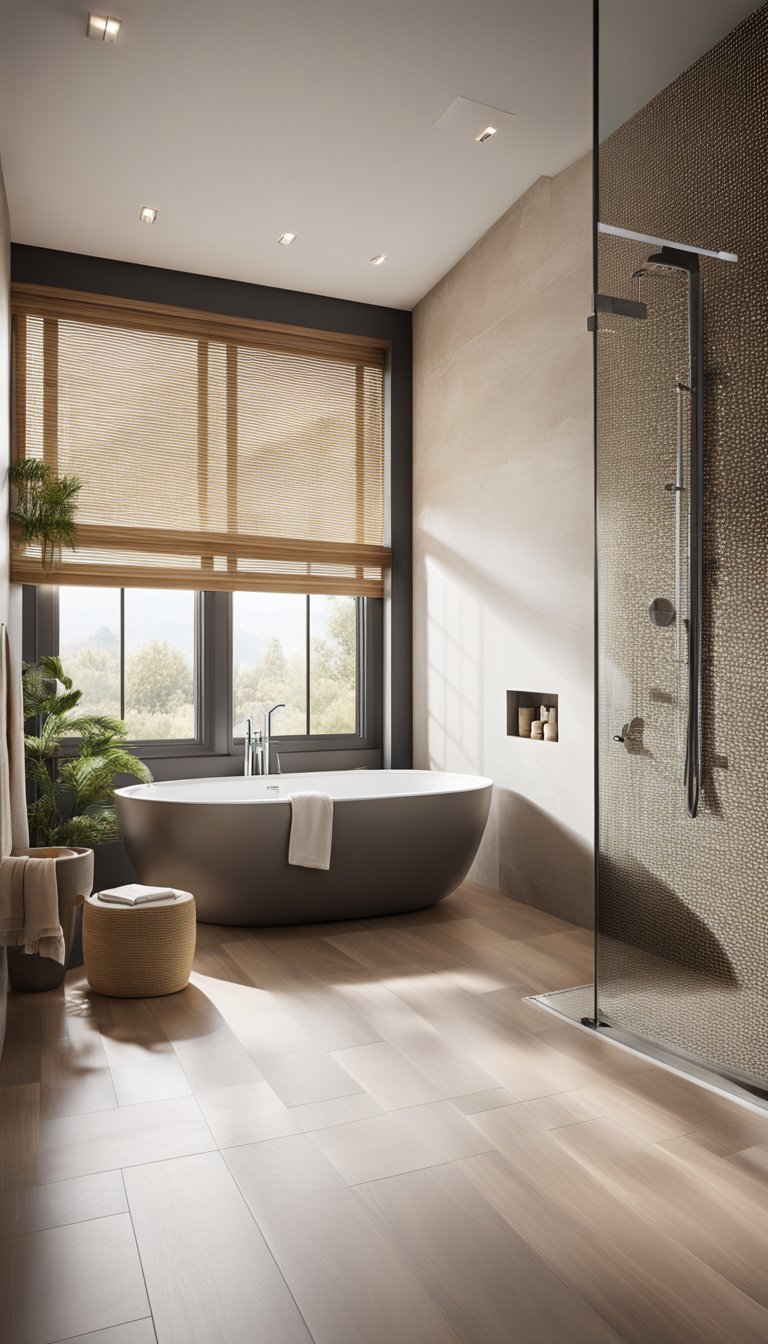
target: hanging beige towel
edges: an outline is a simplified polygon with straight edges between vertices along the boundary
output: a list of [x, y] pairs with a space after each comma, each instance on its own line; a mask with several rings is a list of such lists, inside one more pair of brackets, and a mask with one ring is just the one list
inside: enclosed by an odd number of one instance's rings
[[55, 860], [51, 858], [32, 858], [24, 856], [8, 856], [0, 860], [0, 946], [19, 946], [28, 954], [35, 953], [63, 964], [65, 956], [65, 943], [59, 915]]
[[23, 849], [29, 846], [26, 799], [24, 756], [24, 727], [21, 679], [12, 662], [7, 628], [0, 624], [0, 860], [10, 854], [12, 849]]
[[10, 857], [12, 849], [25, 849], [29, 847], [24, 760], [24, 723], [21, 678], [12, 661], [7, 628], [0, 624], [0, 946], [16, 946], [63, 963], [65, 954], [64, 940], [59, 917], [55, 860], [51, 858]]
[[289, 865], [328, 870], [330, 866], [333, 824], [333, 801], [329, 795], [315, 791], [306, 791], [290, 795], [292, 813], [288, 857]]

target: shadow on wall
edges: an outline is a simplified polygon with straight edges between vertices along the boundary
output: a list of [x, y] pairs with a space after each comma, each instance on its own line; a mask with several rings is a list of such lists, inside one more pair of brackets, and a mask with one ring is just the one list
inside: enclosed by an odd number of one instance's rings
[[593, 924], [594, 890], [593, 850], [576, 834], [543, 809], [521, 794], [497, 785], [494, 790], [494, 821], [498, 851], [499, 887], [504, 894], [588, 928]]
[[600, 934], [732, 985], [739, 983], [729, 956], [712, 929], [678, 897], [675, 891], [640, 862], [628, 857], [620, 862], [601, 855], [599, 868], [601, 888], [610, 893], [610, 901], [601, 902], [599, 926]]
[[[566, 629], [553, 622], [541, 592], [565, 583], [561, 561], [536, 568], [536, 583], [529, 582], [530, 574], [499, 580], [422, 529], [422, 607], [415, 624], [415, 667], [424, 669], [425, 684], [415, 690], [426, 710], [422, 721], [416, 720], [417, 760], [433, 769], [466, 771], [494, 777], [494, 797], [490, 821], [470, 876], [481, 884], [588, 928], [593, 924], [594, 892], [592, 842], [513, 788], [521, 769], [519, 758], [509, 756], [503, 722], [504, 662], [513, 660], [523, 676], [533, 667], [562, 667], [564, 648], [574, 648]], [[581, 668], [571, 659], [567, 673], [576, 699], [591, 677], [591, 667]], [[553, 787], [550, 774], [537, 772], [536, 786], [546, 791]]]
[[[424, 573], [422, 577], [423, 619], [416, 622], [414, 637], [414, 666], [426, 669], [427, 722], [421, 726], [421, 748], [431, 768], [485, 773], [482, 735], [485, 706], [485, 687], [494, 672], [489, 666], [491, 632], [494, 623], [520, 646], [526, 658], [557, 663], [562, 659], [563, 631], [555, 626], [531, 576], [514, 585], [509, 577], [503, 584], [421, 528]], [[562, 583], [562, 566], [558, 564], [550, 575], [551, 558], [537, 557], [537, 563], [531, 567], [537, 583]], [[501, 700], [497, 709], [502, 723], [503, 708]]]

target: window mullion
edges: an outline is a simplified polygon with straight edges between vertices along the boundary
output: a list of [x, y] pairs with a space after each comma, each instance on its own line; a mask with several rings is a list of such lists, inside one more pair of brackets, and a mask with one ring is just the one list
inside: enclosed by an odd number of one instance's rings
[[125, 718], [125, 589], [121, 587], [120, 592], [120, 648], [119, 652], [120, 666], [120, 711], [119, 716], [124, 722]]
[[311, 597], [307, 594], [306, 601], [306, 643], [305, 654], [306, 676], [306, 734], [309, 738], [311, 732], [311, 613], [310, 609]]

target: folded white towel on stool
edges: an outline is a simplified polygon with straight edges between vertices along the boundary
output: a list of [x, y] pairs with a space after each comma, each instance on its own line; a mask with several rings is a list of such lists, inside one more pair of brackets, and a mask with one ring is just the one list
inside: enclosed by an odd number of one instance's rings
[[307, 791], [290, 795], [292, 814], [288, 856], [288, 861], [290, 865], [326, 870], [330, 867], [333, 825], [333, 800], [328, 794], [315, 791]]

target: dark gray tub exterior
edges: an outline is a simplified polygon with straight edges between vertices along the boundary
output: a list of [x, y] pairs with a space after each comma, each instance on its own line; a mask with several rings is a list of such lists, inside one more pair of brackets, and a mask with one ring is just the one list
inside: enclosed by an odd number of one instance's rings
[[[283, 925], [370, 917], [412, 911], [432, 905], [450, 894], [465, 879], [482, 838], [490, 807], [492, 782], [486, 778], [424, 771], [369, 771], [184, 781], [126, 788], [116, 793], [117, 812], [130, 859], [141, 882], [170, 885], [194, 893], [199, 921], [227, 925]], [[334, 797], [334, 822], [331, 866], [328, 872], [289, 866], [287, 860], [291, 816], [290, 791], [323, 790]]]

